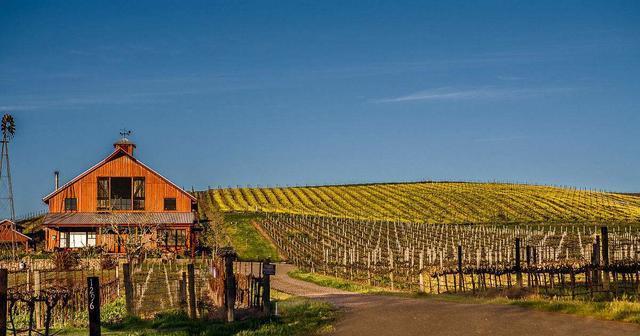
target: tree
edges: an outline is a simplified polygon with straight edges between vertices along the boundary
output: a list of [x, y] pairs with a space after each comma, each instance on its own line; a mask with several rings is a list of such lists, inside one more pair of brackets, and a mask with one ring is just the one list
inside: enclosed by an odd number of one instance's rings
[[162, 225], [154, 222], [149, 214], [144, 213], [140, 213], [137, 223], [123, 224], [118, 218], [117, 214], [109, 212], [100, 215], [99, 220], [104, 224], [100, 226], [100, 233], [103, 235], [112, 235], [116, 238], [115, 242], [124, 253], [129, 263], [141, 263], [147, 253], [157, 241], [157, 232], [162, 229]]

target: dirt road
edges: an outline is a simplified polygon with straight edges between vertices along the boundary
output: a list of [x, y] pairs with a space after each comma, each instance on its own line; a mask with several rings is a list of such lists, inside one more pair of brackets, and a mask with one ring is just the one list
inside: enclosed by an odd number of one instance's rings
[[469, 336], [473, 335], [510, 336], [543, 336], [552, 335], [565, 336], [578, 335], [583, 336], [602, 335], [613, 336], [640, 335], [640, 326], [633, 324], [597, 320], [556, 313], [541, 312], [513, 306], [484, 304], [465, 304], [426, 299], [418, 299], [356, 294], [319, 286], [289, 277], [285, 274], [293, 268], [288, 265], [277, 265], [277, 274], [273, 279], [273, 288], [291, 294], [321, 299], [332, 303], [345, 310], [345, 314], [335, 325], [335, 335], [418, 335]]

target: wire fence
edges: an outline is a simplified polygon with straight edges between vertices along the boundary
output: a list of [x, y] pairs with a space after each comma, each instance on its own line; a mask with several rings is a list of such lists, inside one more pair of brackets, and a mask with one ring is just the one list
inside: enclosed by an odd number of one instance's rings
[[110, 268], [101, 267], [100, 259], [83, 259], [75, 269], [61, 270], [46, 260], [29, 260], [19, 265], [13, 262], [0, 263], [6, 278], [6, 286], [0, 290], [7, 293], [7, 313], [6, 329], [15, 334], [30, 334], [50, 335], [52, 329], [63, 327], [86, 327], [89, 322], [88, 303], [92, 300], [89, 279], [99, 281], [99, 292], [100, 304], [104, 306], [115, 304], [120, 297], [125, 303], [128, 314], [144, 318], [152, 318], [158, 313], [181, 310], [187, 311], [191, 318], [224, 318], [226, 312], [225, 308], [231, 304], [231, 315], [235, 314], [236, 310], [242, 314], [260, 314], [264, 307], [265, 282], [262, 273], [262, 262], [231, 262], [231, 273], [224, 266], [224, 258], [214, 255], [191, 259], [150, 258], [139, 264], [128, 264], [124, 258]]

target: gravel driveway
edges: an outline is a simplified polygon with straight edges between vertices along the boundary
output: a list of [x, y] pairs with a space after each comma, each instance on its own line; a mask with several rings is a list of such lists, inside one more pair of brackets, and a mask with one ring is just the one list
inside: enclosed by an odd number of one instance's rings
[[628, 323], [596, 320], [557, 313], [541, 312], [513, 306], [493, 304], [469, 304], [448, 302], [431, 299], [417, 299], [386, 296], [356, 294], [335, 289], [323, 287], [288, 277], [286, 273], [294, 269], [291, 265], [278, 264], [277, 275], [273, 277], [272, 284], [273, 288], [291, 294], [324, 300], [332, 303], [344, 310], [345, 314], [335, 325], [335, 335], [458, 335], [463, 336], [480, 335], [505, 336], [550, 335], [567, 336], [578, 335], [583, 336], [600, 335], [615, 336], [640, 335], [640, 326]]

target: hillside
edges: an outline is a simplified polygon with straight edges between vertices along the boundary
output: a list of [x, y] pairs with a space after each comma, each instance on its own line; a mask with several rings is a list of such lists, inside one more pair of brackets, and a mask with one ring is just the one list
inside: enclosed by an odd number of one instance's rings
[[417, 182], [413, 183], [403, 183], [294, 187], [213, 189], [196, 193], [201, 203], [223, 212], [255, 212], [286, 213], [385, 220], [399, 220], [429, 223], [500, 223], [515, 222], [524, 223], [549, 222], [640, 221], [640, 197], [615, 193], [580, 190], [548, 186], [497, 183], [447, 182]]

